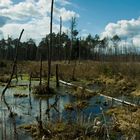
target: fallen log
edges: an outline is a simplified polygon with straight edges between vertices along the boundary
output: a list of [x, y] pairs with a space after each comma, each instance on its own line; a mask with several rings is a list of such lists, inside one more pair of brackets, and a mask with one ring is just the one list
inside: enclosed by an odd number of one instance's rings
[[[126, 101], [116, 98], [112, 97], [102, 94], [98, 93], [98, 95], [102, 96], [113, 101], [113, 100], [121, 103], [124, 104], [135, 107], [139, 106], [130, 102]], [[82, 89], [83, 87], [76, 85], [72, 83], [69, 83], [65, 81], [61, 80], [59, 80], [60, 83], [68, 86], [77, 87]], [[88, 89], [84, 89], [89, 92], [93, 92], [93, 90]]]
[[77, 87], [77, 86], [71, 83], [66, 82], [62, 80], [59, 80], [60, 83], [65, 85], [70, 86]]
[[116, 98], [108, 96], [101, 94], [99, 95], [102, 96], [111, 100], [113, 100], [121, 103], [124, 104], [136, 107], [137, 105], [130, 102], [126, 101]]

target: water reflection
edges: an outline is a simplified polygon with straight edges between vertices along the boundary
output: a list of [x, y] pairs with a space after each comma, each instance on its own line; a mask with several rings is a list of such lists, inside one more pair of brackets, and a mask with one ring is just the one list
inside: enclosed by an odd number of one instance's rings
[[[21, 139], [31, 140], [32, 138], [26, 133], [17, 128], [21, 125], [33, 123], [37, 121], [37, 117], [39, 120], [46, 121], [52, 121], [56, 120], [61, 121], [62, 119], [66, 121], [70, 114], [71, 118], [71, 121], [81, 121], [85, 120], [89, 123], [91, 118], [95, 117], [101, 113], [100, 107], [101, 105], [105, 111], [109, 107], [102, 104], [105, 100], [103, 97], [97, 96], [94, 97], [89, 100], [88, 99], [89, 105], [89, 106], [82, 110], [78, 112], [77, 109], [76, 109], [69, 114], [69, 113], [65, 110], [64, 106], [69, 103], [74, 104], [79, 100], [76, 98], [67, 94], [66, 91], [69, 92], [69, 90], [65, 87], [61, 87], [57, 89], [58, 95], [50, 97], [44, 98], [40, 98], [36, 97], [31, 94], [31, 86], [37, 85], [38, 83], [37, 81], [33, 81], [31, 85], [31, 83], [27, 84], [29, 82], [27, 81], [23, 81], [23, 80], [18, 82], [19, 85], [27, 85], [28, 86], [24, 86], [20, 86], [9, 88], [6, 92], [5, 97], [5, 101], [4, 100], [0, 104], [0, 126], [1, 140], [18, 140], [16, 139], [23, 140]], [[24, 98], [16, 98], [12, 95], [15, 93], [19, 93], [28, 94], [28, 97]], [[14, 113], [13, 117], [9, 117], [8, 112], [6, 106], [11, 109], [11, 112], [15, 112]], [[0, 91], [2, 91], [3, 86], [0, 86]], [[40, 109], [40, 102], [41, 99], [41, 112]], [[6, 101], [5, 105], [4, 103], [4, 102]]]

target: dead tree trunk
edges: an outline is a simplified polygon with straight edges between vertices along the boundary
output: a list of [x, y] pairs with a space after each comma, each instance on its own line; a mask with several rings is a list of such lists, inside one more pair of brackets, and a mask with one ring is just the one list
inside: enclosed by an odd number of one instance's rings
[[48, 50], [48, 72], [47, 83], [47, 87], [49, 90], [50, 86], [50, 82], [51, 70], [51, 63], [52, 49], [52, 30], [53, 16], [53, 10], [54, 0], [52, 0], [51, 7], [51, 11], [50, 24], [50, 40]]
[[75, 33], [76, 29], [75, 31], [76, 23], [76, 17], [72, 17], [71, 24], [71, 30], [70, 28], [71, 32], [71, 42], [70, 49], [69, 62], [68, 61], [69, 65], [72, 58], [73, 44], [74, 38], [76, 35], [76, 31]]
[[16, 52], [13, 64], [11, 75], [9, 80], [7, 84], [2, 92], [1, 99], [2, 99], [11, 82], [15, 71], [16, 69], [17, 62], [18, 50], [19, 45], [22, 35], [24, 31], [24, 28], [21, 32], [17, 43]]
[[32, 71], [29, 76], [30, 76], [29, 79], [29, 91], [31, 92], [32, 79]]
[[32, 109], [31, 94], [31, 88], [32, 82], [31, 84], [32, 78], [32, 72], [30, 73], [29, 84], [29, 101], [30, 109]]
[[49, 97], [47, 100], [47, 108], [46, 113], [48, 117], [48, 123], [50, 120], [50, 108]]
[[79, 64], [80, 64], [81, 58], [81, 38], [80, 36], [79, 47], [78, 45], [79, 50], [78, 55]]
[[62, 46], [61, 42], [61, 38], [62, 28], [62, 17], [60, 17], [60, 29], [59, 38], [59, 42], [58, 55], [58, 59], [61, 60], [60, 52], [61, 44]]
[[72, 73], [72, 80], [75, 81], [76, 80], [75, 75], [75, 73], [77, 61], [75, 59], [74, 64], [74, 65]]
[[[16, 83], [17, 85], [18, 81], [18, 73], [17, 62], [16, 64], [15, 71]], [[17, 47], [17, 49], [18, 49], [18, 48]]]
[[68, 64], [70, 64], [72, 58], [72, 54], [73, 44], [73, 35], [71, 35], [71, 40], [70, 51]]
[[18, 139], [18, 135], [16, 129], [17, 131], [16, 126], [16, 124], [15, 117], [10, 106], [7, 102], [5, 98], [5, 93], [9, 86], [12, 80], [16, 67], [17, 61], [18, 49], [20, 41], [21, 38], [24, 31], [24, 28], [21, 32], [17, 43], [16, 52], [15, 56], [12, 70], [10, 78], [6, 86], [2, 92], [1, 98], [5, 104], [7, 108], [10, 113], [9, 117], [11, 117], [13, 122], [14, 130], [14, 140], [17, 140]]
[[56, 87], [59, 87], [59, 77], [58, 74], [59, 76], [58, 71], [58, 64], [56, 64]]
[[39, 103], [39, 121], [38, 119], [39, 123], [39, 131], [41, 131], [43, 127], [42, 126], [42, 100], [40, 98]]
[[40, 80], [39, 85], [42, 86], [42, 55], [40, 55]]

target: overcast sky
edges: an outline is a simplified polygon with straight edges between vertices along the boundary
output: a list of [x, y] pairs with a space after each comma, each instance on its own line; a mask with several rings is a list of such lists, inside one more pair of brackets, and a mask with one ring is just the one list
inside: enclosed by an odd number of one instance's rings
[[[93, 35], [98, 34], [102, 37], [107, 36], [112, 36], [117, 34], [121, 37], [123, 41], [127, 41], [128, 43], [132, 43], [136, 46], [140, 46], [140, 0], [55, 0], [54, 13], [54, 20], [53, 31], [58, 33], [59, 29], [59, 17], [62, 16], [63, 22], [63, 31], [67, 31], [70, 25], [70, 21], [71, 17], [76, 16], [77, 18], [77, 28], [81, 36], [89, 35], [89, 33]], [[51, 0], [0, 0], [0, 39], [4, 37], [5, 39], [9, 35], [14, 38], [18, 37], [19, 34], [23, 27], [25, 31], [22, 41], [26, 41], [27, 39], [32, 38], [36, 40], [36, 43], [40, 41], [43, 36], [44, 38], [46, 34], [49, 33], [50, 9]]]

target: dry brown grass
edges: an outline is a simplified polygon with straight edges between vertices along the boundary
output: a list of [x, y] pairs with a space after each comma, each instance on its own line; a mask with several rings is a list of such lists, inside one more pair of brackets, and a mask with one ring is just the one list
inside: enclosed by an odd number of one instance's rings
[[[104, 62], [86, 61], [82, 61], [80, 64], [77, 62], [75, 74], [76, 79], [80, 79], [91, 80], [100, 76], [100, 75], [104, 75], [109, 77], [113, 77], [115, 75], [119, 77], [120, 76], [122, 76], [128, 79], [139, 80], [140, 82], [140, 63], [136, 62], [131, 63], [130, 61], [129, 63], [123, 62]], [[73, 62], [70, 64], [69, 64], [62, 62], [64, 61], [60, 62], [54, 61], [56, 62], [52, 62], [52, 75], [55, 75], [55, 68], [56, 64], [59, 64], [59, 74], [62, 78], [71, 80], [72, 76], [72, 71], [74, 66], [74, 62]], [[24, 61], [22, 62], [18, 62], [18, 71], [21, 71], [22, 69], [22, 73], [27, 74], [31, 72], [32, 72], [39, 76], [39, 72], [40, 62], [38, 61]], [[47, 61], [43, 61], [43, 75], [46, 76], [47, 76]], [[10, 70], [11, 62], [7, 62], [7, 70], [5, 69], [4, 68], [1, 72], [0, 70], [0, 74], [4, 72], [2, 71], [6, 71], [6, 73], [10, 72]]]
[[[87, 83], [91, 83], [96, 82], [102, 83], [106, 86], [105, 87], [102, 91], [103, 91], [103, 94], [110, 95], [114, 94], [115, 95], [122, 95], [124, 92], [129, 94], [130, 93], [136, 89], [139, 85], [140, 81], [140, 63], [132, 62], [134, 63], [128, 62], [130, 63], [122, 62], [101, 62], [87, 61], [83, 61], [79, 64], [77, 61], [75, 72], [75, 76], [74, 76], [77, 84], [81, 86], [86, 87]], [[55, 61], [57, 62], [52, 62], [52, 69], [51, 76], [55, 78], [55, 70], [56, 64], [59, 64], [59, 79], [65, 80], [66, 81], [73, 82], [72, 79], [72, 73], [74, 65], [74, 62], [71, 62], [71, 64], [64, 63], [63, 61], [59, 62]], [[35, 77], [39, 77], [40, 66], [40, 62], [38, 60], [37, 62], [33, 61], [29, 61], [25, 62], [26, 61], [22, 62], [18, 62], [18, 71], [22, 70], [23, 75], [24, 74], [28, 74], [29, 75], [32, 71], [32, 76]], [[44, 79], [47, 78], [47, 61], [43, 61], [43, 74], [42, 74]], [[9, 62], [8, 61], [7, 67], [9, 67], [11, 63]], [[81, 92], [82, 94], [82, 91], [78, 92], [80, 93]], [[10, 69], [9, 72], [10, 74]]]
[[134, 107], [115, 107], [117, 108], [113, 108], [108, 111], [107, 114], [111, 114], [109, 115], [115, 114], [116, 118], [116, 124], [117, 130], [118, 130], [122, 131], [125, 136], [129, 139], [130, 139], [135, 136], [137, 138], [139, 138], [140, 134], [140, 108]]

